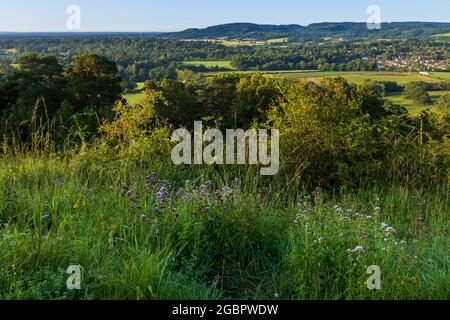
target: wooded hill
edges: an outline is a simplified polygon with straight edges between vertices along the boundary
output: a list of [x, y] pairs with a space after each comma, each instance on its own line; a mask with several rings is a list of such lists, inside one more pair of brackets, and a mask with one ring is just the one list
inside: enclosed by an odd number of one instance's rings
[[329, 22], [323, 23], [317, 23], [306, 26], [297, 25], [293, 24], [289, 25], [264, 25], [248, 23], [235, 23], [212, 26], [202, 29], [191, 28], [180, 32], [165, 33], [158, 35], [161, 37], [175, 39], [214, 39], [218, 38], [267, 40], [277, 38], [287, 38], [291, 41], [295, 41], [316, 40], [329, 37], [350, 39], [363, 38], [425, 38], [433, 35], [442, 34], [450, 32], [450, 23], [420, 22], [401, 22], [383, 23], [380, 30], [369, 30], [366, 23], [348, 22], [337, 23]]

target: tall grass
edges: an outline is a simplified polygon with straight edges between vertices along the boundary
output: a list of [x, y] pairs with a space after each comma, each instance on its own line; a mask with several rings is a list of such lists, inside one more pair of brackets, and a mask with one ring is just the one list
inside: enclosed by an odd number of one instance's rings
[[[271, 184], [250, 170], [242, 168], [200, 169], [188, 170], [150, 159], [141, 163], [98, 159], [81, 152], [68, 156], [9, 153], [0, 159], [0, 299], [330, 299], [448, 299], [450, 283], [449, 266], [449, 221], [450, 203], [447, 189], [413, 190], [399, 186], [382, 185], [358, 190], [343, 189], [311, 192], [288, 189], [280, 182]], [[83, 266], [82, 290], [69, 291], [66, 287], [67, 267], [72, 264]], [[370, 291], [366, 285], [366, 268], [371, 265], [379, 265], [382, 272], [382, 290]], [[166, 185], [167, 194], [158, 193]], [[155, 170], [158, 176], [147, 176]]]

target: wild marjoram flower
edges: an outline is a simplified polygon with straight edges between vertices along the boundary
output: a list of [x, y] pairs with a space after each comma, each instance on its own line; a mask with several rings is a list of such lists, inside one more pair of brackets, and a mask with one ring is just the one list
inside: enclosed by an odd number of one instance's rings
[[[179, 129], [174, 132], [172, 136], [172, 142], [180, 142], [172, 150], [172, 162], [177, 165], [194, 163], [196, 165], [206, 164], [211, 165], [215, 164], [222, 165], [225, 163], [230, 166], [235, 164], [242, 165], [246, 164], [268, 166], [261, 168], [261, 175], [274, 175], [278, 173], [279, 169], [279, 130], [272, 129], [270, 138], [271, 144], [269, 157], [269, 139], [268, 130], [260, 129], [258, 133], [254, 128], [246, 131], [241, 129], [235, 130], [230, 129], [226, 131], [226, 156], [224, 160], [224, 138], [222, 132], [216, 129], [211, 129], [203, 133], [203, 125], [201, 120], [194, 123], [194, 134], [193, 143], [191, 133], [185, 129]], [[211, 143], [203, 148], [204, 144], [209, 142]]]

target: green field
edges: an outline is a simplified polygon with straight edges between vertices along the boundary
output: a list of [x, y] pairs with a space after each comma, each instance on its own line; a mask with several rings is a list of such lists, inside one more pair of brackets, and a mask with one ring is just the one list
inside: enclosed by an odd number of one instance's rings
[[352, 83], [361, 84], [367, 81], [394, 81], [403, 84], [414, 81], [437, 82], [441, 80], [441, 77], [450, 77], [450, 73], [441, 74], [432, 76], [418, 74], [416, 73], [387, 72], [329, 72], [307, 71], [294, 72], [290, 71], [281, 71], [279, 72], [270, 72], [273, 74], [291, 78], [311, 79], [313, 80], [318, 78], [331, 77], [343, 77]]
[[352, 72], [348, 73], [339, 73], [330, 76], [341, 76], [348, 80], [349, 82], [359, 84], [363, 83], [368, 80], [375, 81], [395, 81], [401, 84], [405, 84], [409, 82], [415, 81], [436, 82], [436, 80], [431, 78], [427, 76], [417, 74], [409, 73], [382, 72], [381, 72]]
[[395, 103], [403, 106], [408, 109], [411, 115], [417, 115], [422, 112], [428, 109], [434, 112], [442, 114], [444, 111], [436, 107], [435, 104], [436, 100], [440, 97], [445, 94], [450, 93], [450, 91], [430, 91], [429, 93], [432, 100], [431, 104], [423, 105], [418, 105], [413, 101], [404, 97], [402, 93], [398, 92], [399, 93], [392, 93], [387, 96], [387, 99]]
[[207, 68], [213, 68], [218, 67], [231, 70], [235, 69], [232, 66], [231, 61], [221, 60], [216, 60], [214, 61], [186, 61], [182, 62], [183, 65], [190, 66], [203, 66]]
[[433, 72], [435, 73], [431, 73], [430, 76], [431, 78], [442, 81], [450, 81], [450, 72]]
[[124, 93], [123, 98], [125, 98], [129, 104], [137, 104], [143, 101], [145, 94], [142, 92], [138, 93], [125, 94]]
[[143, 100], [145, 95], [143, 91], [145, 82], [140, 82], [136, 83], [136, 91], [133, 93], [122, 94], [122, 98], [126, 99], [129, 104], [134, 104], [141, 103]]
[[446, 34], [441, 34], [433, 35], [433, 37], [450, 37], [450, 33], [444, 33]]
[[136, 84], [137, 90], [143, 90], [144, 88], [145, 83], [143, 82], [139, 82], [137, 83]]
[[[261, 73], [270, 75], [291, 78], [306, 79], [314, 81], [318, 81], [320, 78], [331, 77], [343, 77], [352, 83], [361, 84], [368, 80], [371, 81], [394, 81], [403, 84], [414, 81], [437, 82], [450, 80], [450, 72], [431, 73], [430, 75], [424, 75], [416, 73], [398, 72], [377, 72], [355, 71], [344, 72], [338, 71], [325, 72], [310, 70], [282, 70], [278, 71], [266, 71]], [[205, 73], [206, 76], [210, 76], [216, 74], [226, 74], [223, 72], [215, 72], [213, 73]], [[249, 73], [247, 72], [238, 72], [241, 73]], [[233, 72], [237, 74], [237, 71]]]

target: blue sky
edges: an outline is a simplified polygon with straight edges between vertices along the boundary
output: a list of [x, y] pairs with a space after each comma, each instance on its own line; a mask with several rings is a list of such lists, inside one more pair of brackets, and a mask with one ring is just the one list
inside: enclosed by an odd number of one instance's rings
[[429, 21], [450, 22], [450, 0], [261, 0], [112, 0], [0, 0], [0, 31], [67, 31], [66, 24], [68, 17], [66, 10], [69, 5], [78, 5], [81, 10], [81, 31], [174, 31], [194, 27], [204, 27], [212, 25], [233, 22], [248, 22], [272, 24], [300, 24], [305, 25], [316, 22], [331, 21], [335, 22], [348, 21], [367, 21], [368, 16], [366, 10], [369, 5], [377, 5], [382, 9], [382, 21]]

